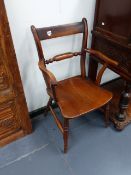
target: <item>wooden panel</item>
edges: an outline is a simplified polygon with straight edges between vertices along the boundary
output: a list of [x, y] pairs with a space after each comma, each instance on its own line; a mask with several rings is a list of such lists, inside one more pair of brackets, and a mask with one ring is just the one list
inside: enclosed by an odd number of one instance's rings
[[99, 37], [97, 38], [96, 39], [94, 43], [94, 48], [101, 51], [102, 52], [108, 56], [119, 62], [120, 66], [121, 67], [123, 68], [125, 72], [127, 72], [128, 75], [129, 73], [131, 78], [131, 52], [130, 50], [121, 48], [119, 45], [114, 44], [110, 41], [109, 41], [106, 39], [104, 39]]
[[4, 63], [6, 62], [2, 62], [5, 60], [1, 60], [5, 58], [1, 43], [1, 39], [0, 41], [0, 91], [7, 90], [5, 89], [9, 88], [10, 85], [8, 84], [10, 84], [8, 74]]
[[8, 78], [5, 72], [4, 66], [3, 66], [1, 62], [0, 63], [0, 90], [4, 90], [8, 88], [9, 87]]
[[20, 121], [18, 121], [17, 114], [16, 105], [14, 101], [9, 101], [0, 105], [0, 139], [4, 138], [4, 137], [8, 136], [13, 133], [19, 130], [20, 128]]
[[123, 36], [128, 38], [131, 33], [131, 17], [130, 19], [131, 13], [131, 1], [129, 0], [123, 0], [125, 1], [117, 0], [96, 0], [100, 2], [99, 3], [97, 7], [99, 10], [97, 14], [97, 17], [95, 26], [100, 27], [106, 30], [116, 34], [119, 35]]

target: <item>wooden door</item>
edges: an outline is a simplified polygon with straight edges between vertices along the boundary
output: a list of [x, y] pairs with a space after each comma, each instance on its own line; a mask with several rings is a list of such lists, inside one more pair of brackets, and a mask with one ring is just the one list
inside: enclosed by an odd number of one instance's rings
[[31, 133], [31, 123], [29, 117], [26, 103], [25, 99], [21, 80], [19, 72], [15, 53], [12, 40], [10, 31], [8, 21], [4, 4], [3, 0], [1, 0], [0, 3], [0, 146], [5, 145], [5, 144], [17, 139], [18, 138], [27, 134]]

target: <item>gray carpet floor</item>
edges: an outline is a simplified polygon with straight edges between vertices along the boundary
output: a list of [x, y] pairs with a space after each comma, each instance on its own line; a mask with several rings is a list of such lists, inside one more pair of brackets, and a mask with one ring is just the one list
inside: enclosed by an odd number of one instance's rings
[[[63, 139], [61, 134], [59, 130], [58, 130], [52, 117], [49, 113], [46, 118], [42, 115], [32, 120], [33, 128], [33, 133], [6, 146], [0, 149], [0, 175], [21, 175], [25, 174], [32, 175], [131, 175], [131, 133], [131, 125], [127, 126], [121, 133], [115, 130], [112, 124], [107, 128], [104, 127], [103, 116], [98, 110], [89, 114], [83, 117], [70, 121], [70, 126], [69, 147], [67, 155], [63, 153]], [[58, 115], [61, 118], [59, 111], [57, 110]]]

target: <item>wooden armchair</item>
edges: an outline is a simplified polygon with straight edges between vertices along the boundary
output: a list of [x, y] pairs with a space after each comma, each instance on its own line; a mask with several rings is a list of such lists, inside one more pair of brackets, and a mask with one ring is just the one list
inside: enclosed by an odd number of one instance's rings
[[[104, 72], [107, 67], [117, 66], [118, 64], [117, 62], [112, 60], [98, 51], [93, 50], [87, 48], [87, 44], [88, 30], [87, 22], [84, 17], [81, 22], [64, 25], [50, 27], [40, 28], [36, 28], [32, 25], [31, 28], [35, 41], [39, 57], [39, 61], [38, 65], [43, 74], [46, 84], [47, 88], [47, 92], [49, 96], [49, 101], [47, 105], [47, 109], [49, 109], [53, 116], [58, 127], [63, 134], [64, 144], [64, 153], [68, 152], [67, 151], [68, 143], [69, 121], [70, 119], [74, 119], [82, 116], [89, 112], [97, 109], [105, 105], [105, 123], [107, 127], [109, 123], [109, 103], [112, 98], [112, 93], [100, 87], [99, 87], [102, 76]], [[82, 32], [83, 36], [83, 39], [81, 52], [70, 52], [57, 55], [50, 59], [46, 60], [43, 53], [41, 42], [41, 40], [45, 40], [69, 35], [77, 34]], [[81, 75], [80, 75], [60, 81], [57, 81], [54, 75], [47, 69], [46, 65], [55, 61], [60, 61], [65, 59], [69, 59], [79, 55], [80, 57]], [[95, 82], [89, 80], [86, 76], [85, 61], [86, 57], [86, 53], [93, 55], [93, 57], [102, 63], [103, 65], [98, 74]], [[63, 118], [63, 125], [58, 118], [52, 106], [52, 99], [56, 102], [62, 114]]]

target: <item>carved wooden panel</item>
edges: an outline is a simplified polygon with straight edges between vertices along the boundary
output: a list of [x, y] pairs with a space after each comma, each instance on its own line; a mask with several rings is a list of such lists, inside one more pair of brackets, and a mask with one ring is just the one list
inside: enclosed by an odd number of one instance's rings
[[2, 55], [0, 51], [0, 90], [4, 90], [8, 88], [9, 87], [9, 83], [6, 71], [3, 63], [1, 57]]
[[20, 128], [20, 122], [17, 117], [17, 111], [15, 101], [9, 101], [0, 105], [0, 139], [6, 136], [7, 135], [9, 135], [13, 133], [14, 132], [18, 131]]
[[118, 61], [121, 67], [124, 68], [127, 73], [130, 72], [131, 72], [131, 51], [125, 49], [125, 50], [119, 46], [117, 45], [115, 45], [109, 41], [102, 38], [98, 38], [100, 39], [96, 39], [94, 43], [94, 48], [102, 52], [112, 58]]

